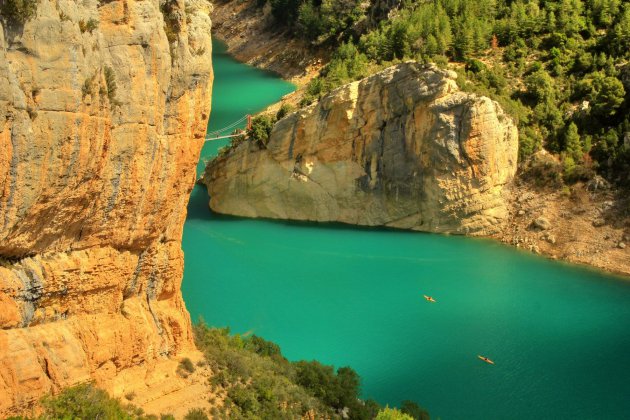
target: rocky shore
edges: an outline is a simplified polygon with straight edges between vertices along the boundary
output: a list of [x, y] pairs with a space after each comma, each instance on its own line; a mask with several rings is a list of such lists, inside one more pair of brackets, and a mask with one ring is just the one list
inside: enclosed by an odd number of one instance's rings
[[574, 184], [570, 188], [559, 190], [534, 188], [531, 184], [518, 179], [511, 195], [509, 216], [501, 232], [492, 236], [504, 243], [551, 258], [590, 266], [621, 275], [630, 275], [630, 206], [629, 197], [620, 192], [596, 182]]

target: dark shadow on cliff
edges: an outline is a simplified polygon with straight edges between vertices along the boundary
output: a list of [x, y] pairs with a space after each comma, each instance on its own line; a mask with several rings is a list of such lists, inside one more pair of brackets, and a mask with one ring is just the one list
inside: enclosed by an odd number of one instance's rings
[[196, 186], [191, 196], [188, 208], [188, 220], [194, 219], [201, 220], [209, 220], [225, 222], [241, 222], [247, 220], [256, 220], [279, 225], [308, 228], [339, 230], [365, 231], [382, 232], [394, 232], [408, 234], [434, 234], [431, 232], [414, 231], [383, 226], [369, 226], [348, 224], [339, 222], [327, 222], [292, 220], [287, 220], [268, 218], [252, 218], [222, 214], [211, 210], [208, 205], [209, 199], [205, 188], [201, 186]]
[[208, 206], [209, 198], [205, 186], [196, 184], [190, 196], [187, 208], [187, 220], [195, 219], [202, 220], [208, 220], [214, 218]]

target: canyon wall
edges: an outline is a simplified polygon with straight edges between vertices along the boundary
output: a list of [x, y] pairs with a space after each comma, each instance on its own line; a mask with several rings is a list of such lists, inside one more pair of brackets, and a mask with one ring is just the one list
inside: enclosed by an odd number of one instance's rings
[[344, 223], [459, 234], [485, 235], [497, 232], [508, 215], [507, 201], [508, 187], [516, 172], [518, 141], [517, 128], [497, 103], [487, 98], [459, 91], [455, 73], [409, 61], [387, 69], [377, 74], [334, 90], [316, 104], [285, 117], [275, 125], [268, 142], [245, 141], [210, 163], [203, 178], [211, 197], [210, 207], [217, 212], [242, 216]]
[[39, 0], [35, 14], [23, 22], [14, 16], [1, 15], [0, 48], [0, 417], [29, 410], [45, 394], [76, 383], [94, 380], [115, 394], [147, 384], [161, 360], [171, 360], [194, 347], [189, 316], [179, 291], [184, 266], [181, 239], [187, 201], [195, 180], [195, 171], [209, 115], [212, 79], [209, 4], [206, 0], [119, 0], [101, 1]]

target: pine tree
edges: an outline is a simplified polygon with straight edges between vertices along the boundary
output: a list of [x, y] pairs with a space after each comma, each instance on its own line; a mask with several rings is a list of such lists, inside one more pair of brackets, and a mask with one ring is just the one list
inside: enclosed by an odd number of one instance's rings
[[576, 124], [572, 122], [568, 127], [565, 136], [565, 147], [566, 155], [571, 158], [574, 162], [578, 162], [582, 161], [583, 154], [581, 141], [579, 133]]

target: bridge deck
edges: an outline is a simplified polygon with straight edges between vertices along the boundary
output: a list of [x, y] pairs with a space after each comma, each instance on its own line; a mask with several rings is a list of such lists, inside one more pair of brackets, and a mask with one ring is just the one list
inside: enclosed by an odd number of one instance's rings
[[240, 134], [235, 134], [222, 136], [216, 137], [206, 137], [204, 141], [206, 142], [209, 141], [217, 140], [222, 139], [236, 137], [244, 135], [244, 133], [238, 133]]
[[[246, 131], [242, 129], [238, 129], [238, 126], [246, 122], [247, 122], [247, 129], [251, 129], [252, 119], [251, 115], [247, 114], [238, 120], [227, 126], [221, 129], [213, 131], [206, 135], [204, 142], [235, 137], [238, 136], [244, 135]], [[237, 134], [221, 135], [225, 131], [237, 129], [240, 131]]]

